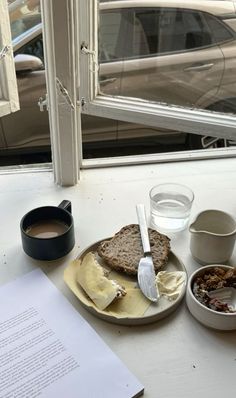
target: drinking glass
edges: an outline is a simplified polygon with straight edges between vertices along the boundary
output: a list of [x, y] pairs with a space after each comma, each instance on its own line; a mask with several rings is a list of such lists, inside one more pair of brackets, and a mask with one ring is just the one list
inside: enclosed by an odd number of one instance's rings
[[150, 191], [150, 204], [151, 216], [150, 221], [151, 227], [161, 232], [165, 233], [172, 232], [176, 232], [184, 230], [188, 225], [192, 205], [194, 198], [194, 194], [190, 188], [184, 185], [175, 183], [165, 183], [154, 186]]

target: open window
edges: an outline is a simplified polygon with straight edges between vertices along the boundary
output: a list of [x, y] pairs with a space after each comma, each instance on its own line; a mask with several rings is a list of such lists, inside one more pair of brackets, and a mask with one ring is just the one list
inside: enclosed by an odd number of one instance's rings
[[[190, 2], [188, 7], [166, 7], [164, 1], [160, 7], [158, 2], [153, 6], [154, 2], [144, 1], [137, 1], [134, 6], [130, 1], [103, 1], [89, 0], [84, 2], [84, 14], [80, 12], [79, 17], [81, 43], [85, 43], [86, 50], [82, 51], [81, 72], [84, 76], [81, 88], [81, 94], [85, 100], [81, 113], [133, 122], [173, 129], [173, 124], [177, 130], [186, 132], [190, 134], [199, 134], [236, 139], [235, 123], [236, 117], [223, 109], [219, 112], [219, 106], [213, 114], [207, 97], [212, 96], [215, 104], [224, 102], [219, 95], [222, 76], [224, 69], [225, 65], [232, 61], [233, 56], [226, 54], [225, 43], [231, 43], [231, 48], [235, 47], [236, 33], [218, 18], [209, 15], [213, 10], [211, 2], [207, 2], [209, 9], [194, 5], [192, 11]], [[96, 57], [99, 52], [99, 43], [105, 42], [102, 37], [104, 26], [100, 28], [100, 22], [106, 18], [107, 30], [111, 25], [111, 21], [115, 19], [116, 14], [120, 16], [120, 29], [116, 36], [119, 45], [120, 55], [114, 66], [114, 55], [107, 55], [108, 62], [102, 62]], [[118, 84], [114, 84], [114, 91], [107, 85], [105, 91], [102, 76], [104, 68], [111, 81], [113, 75], [108, 73], [109, 67], [113, 69], [114, 78], [119, 66], [120, 70], [119, 93], [115, 91]], [[236, 79], [232, 77], [231, 85], [228, 80], [224, 86], [225, 96], [225, 103], [229, 104], [233, 96], [232, 89]], [[216, 36], [220, 31], [226, 33], [222, 41], [223, 47], [217, 41]], [[100, 75], [95, 73], [97, 61]], [[86, 18], [88, 14], [87, 29], [83, 22]], [[137, 39], [141, 46], [137, 52]], [[122, 52], [122, 44], [128, 53]], [[206, 84], [209, 90], [204, 93]], [[146, 30], [145, 35], [146, 41], [142, 30]], [[120, 40], [122, 35], [125, 41]], [[213, 33], [213, 24], [215, 29]]]
[[[81, 118], [85, 116], [101, 118], [112, 121], [135, 123], [153, 128], [176, 130], [193, 137], [198, 136], [235, 140], [236, 136], [235, 122], [236, 117], [230, 105], [236, 109], [236, 102], [232, 101], [232, 91], [236, 85], [235, 74], [230, 73], [231, 65], [235, 65], [235, 56], [233, 51], [236, 41], [236, 34], [228, 17], [230, 12], [224, 14], [225, 21], [219, 17], [220, 10], [216, 11], [211, 0], [203, 9], [201, 3], [194, 2], [194, 9], [191, 8], [191, 2], [182, 9], [177, 6], [168, 6], [169, 2], [156, 3], [146, 0], [128, 1], [66, 0], [61, 4], [55, 0], [42, 0], [44, 35], [46, 54], [46, 63], [54, 163], [56, 179], [61, 184], [71, 184], [77, 180], [80, 168], [97, 166], [152, 162], [235, 155], [235, 148], [229, 152], [227, 147], [220, 152], [194, 153], [190, 152], [160, 156], [154, 154], [150, 157], [119, 158], [111, 160], [85, 161], [82, 156], [82, 139]], [[225, 81], [229, 95], [227, 100], [228, 110], [222, 107], [222, 101], [215, 101], [216, 109], [206, 107], [210, 95], [217, 99], [226, 61], [228, 74]], [[205, 86], [209, 87], [209, 93], [202, 95]], [[227, 44], [232, 48], [231, 52], [225, 49]], [[232, 1], [232, 13], [236, 12]]]
[[19, 110], [19, 104], [17, 87], [15, 69], [13, 58], [13, 54], [11, 42], [11, 34], [9, 21], [8, 6], [6, 0], [1, 0], [0, 5], [0, 117], [15, 111]]

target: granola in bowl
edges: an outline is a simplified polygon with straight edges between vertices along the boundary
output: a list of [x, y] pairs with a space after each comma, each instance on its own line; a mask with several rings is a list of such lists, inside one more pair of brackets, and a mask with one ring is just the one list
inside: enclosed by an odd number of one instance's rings
[[226, 303], [222, 301], [217, 298], [210, 297], [209, 292], [215, 290], [220, 289], [226, 287], [232, 287], [236, 289], [236, 268], [225, 269], [219, 266], [215, 266], [206, 270], [206, 272], [196, 276], [193, 281], [192, 288], [193, 293], [195, 297], [200, 303], [213, 310], [218, 312], [229, 313], [236, 312]]

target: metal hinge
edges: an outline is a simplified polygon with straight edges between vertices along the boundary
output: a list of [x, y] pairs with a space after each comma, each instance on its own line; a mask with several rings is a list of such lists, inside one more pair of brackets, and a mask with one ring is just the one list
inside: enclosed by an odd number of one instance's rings
[[45, 97], [46, 98], [41, 97], [39, 98], [38, 105], [40, 109], [41, 113], [42, 112], [45, 110], [49, 111], [48, 110], [48, 100], [47, 93]]

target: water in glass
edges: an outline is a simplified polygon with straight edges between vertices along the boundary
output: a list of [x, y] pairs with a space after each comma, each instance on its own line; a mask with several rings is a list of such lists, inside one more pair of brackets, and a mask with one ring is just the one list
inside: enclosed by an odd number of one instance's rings
[[161, 192], [163, 193], [158, 193], [153, 196], [151, 202], [151, 226], [160, 231], [161, 232], [169, 232], [167, 231], [175, 232], [183, 230], [187, 227], [190, 215], [192, 201], [186, 195], [182, 194], [173, 194], [170, 192]]

